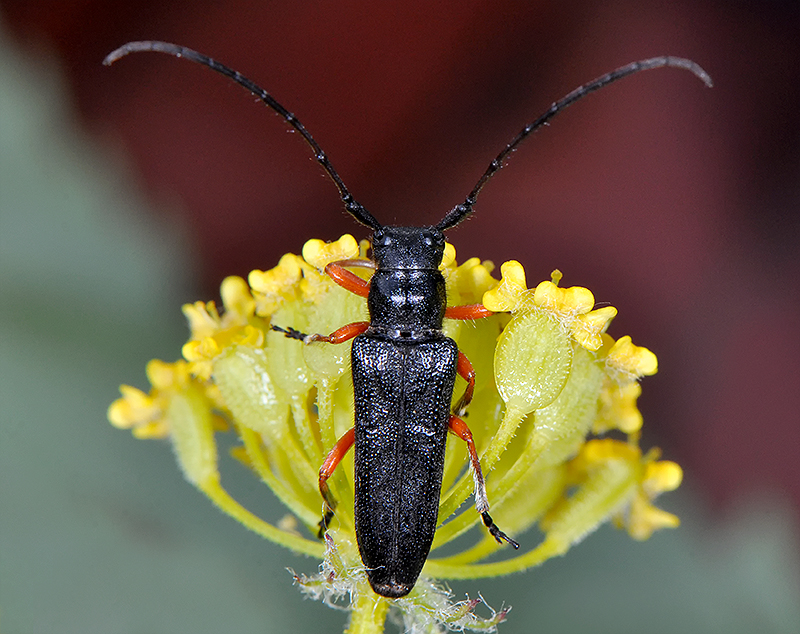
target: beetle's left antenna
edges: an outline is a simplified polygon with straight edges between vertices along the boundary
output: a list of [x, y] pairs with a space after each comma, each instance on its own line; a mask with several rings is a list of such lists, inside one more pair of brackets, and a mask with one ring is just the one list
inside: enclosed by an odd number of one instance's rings
[[267, 92], [249, 79], [212, 58], [182, 46], [159, 41], [139, 41], [128, 43], [111, 52], [103, 61], [104, 65], [109, 66], [121, 58], [131, 53], [151, 51], [165, 53], [180, 58], [184, 58], [209, 68], [229, 78], [249, 91], [279, 115], [295, 130], [301, 135], [311, 148], [317, 161], [334, 182], [347, 211], [358, 221], [375, 230], [381, 228], [380, 224], [365, 207], [356, 201], [318, 143], [298, 119]]
[[478, 181], [463, 203], [455, 206], [435, 227], [443, 231], [453, 227], [471, 214], [477, 197], [488, 180], [503, 167], [509, 156], [526, 138], [549, 121], [554, 116], [585, 96], [627, 76], [646, 70], [664, 67], [674, 67], [690, 71], [709, 87], [713, 87], [713, 81], [706, 71], [693, 61], [673, 56], [662, 56], [630, 63], [616, 69], [574, 90], [560, 100], [553, 103], [549, 109], [533, 122], [525, 126], [495, 158]]

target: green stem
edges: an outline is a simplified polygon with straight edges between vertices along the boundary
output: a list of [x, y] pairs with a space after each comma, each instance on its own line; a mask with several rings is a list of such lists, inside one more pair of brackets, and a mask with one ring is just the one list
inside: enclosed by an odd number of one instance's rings
[[267, 539], [298, 553], [314, 557], [321, 560], [325, 553], [325, 548], [322, 544], [282, 530], [256, 516], [242, 506], [233, 498], [227, 492], [216, 478], [209, 478], [196, 486], [205, 493], [218, 508], [232, 517], [249, 529]]
[[502, 548], [492, 537], [488, 535], [472, 547], [457, 554], [449, 557], [432, 559], [430, 560], [442, 565], [459, 565], [470, 564], [474, 562], [485, 558]]
[[481, 564], [449, 564], [432, 560], [427, 561], [424, 570], [425, 574], [442, 579], [471, 579], [493, 577], [519, 572], [540, 564], [552, 557], [563, 554], [569, 547], [569, 543], [554, 538], [548, 537], [536, 548], [522, 555], [500, 562]]
[[291, 403], [291, 410], [296, 430], [308, 460], [312, 464], [321, 464], [323, 457], [322, 452], [312, 430], [310, 417], [305, 402], [299, 397], [293, 395]]
[[[286, 506], [302, 521], [308, 526], [313, 527], [319, 520], [319, 509], [317, 504], [312, 508], [305, 504], [304, 496], [298, 491], [293, 491], [278, 479], [270, 467], [262, 450], [260, 435], [242, 425], [236, 424], [237, 431], [244, 444], [248, 456], [254, 469], [257, 471], [263, 482], [267, 484], [280, 501]], [[316, 495], [313, 502], [318, 503]]]
[[389, 608], [389, 601], [377, 595], [369, 589], [365, 589], [359, 595], [352, 610], [350, 620], [344, 634], [383, 634], [385, 623]]
[[318, 420], [321, 440], [324, 452], [333, 447], [336, 441], [334, 425], [334, 408], [333, 399], [336, 382], [325, 378], [317, 380], [317, 396]]

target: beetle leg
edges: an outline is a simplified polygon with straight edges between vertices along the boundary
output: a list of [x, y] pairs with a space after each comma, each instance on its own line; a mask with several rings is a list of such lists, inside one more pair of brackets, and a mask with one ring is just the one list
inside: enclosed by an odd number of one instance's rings
[[[345, 267], [352, 267], [375, 268], [375, 263], [369, 260], [352, 259], [339, 261], [328, 264], [324, 270], [334, 282], [349, 291], [360, 296], [367, 297], [369, 293], [370, 282], [362, 279], [346, 269]], [[370, 322], [354, 322], [343, 327], [328, 335], [315, 334], [310, 335], [297, 330], [291, 327], [283, 328], [274, 325], [270, 326], [272, 330], [285, 334], [287, 338], [297, 339], [307, 345], [314, 342], [323, 342], [335, 344], [343, 343], [366, 331]]]
[[349, 291], [355, 294], [363, 297], [367, 297], [369, 293], [370, 283], [344, 268], [346, 266], [358, 266], [366, 268], [375, 268], [374, 262], [366, 260], [344, 260], [328, 264], [323, 271], [337, 284]]
[[484, 480], [477, 452], [471, 432], [465, 422], [456, 416], [452, 414], [449, 419], [449, 431], [466, 442], [470, 458], [475, 485], [475, 501], [476, 509], [480, 515], [484, 524], [498, 543], [506, 542], [515, 548], [519, 549], [519, 544], [499, 529], [495, 524], [489, 513], [489, 507]]
[[334, 344], [339, 344], [347, 341], [366, 331], [369, 326], [369, 322], [354, 322], [338, 329], [329, 335], [314, 334], [310, 335], [299, 331], [291, 327], [283, 328], [272, 324], [271, 329], [278, 332], [284, 333], [286, 337], [302, 341], [306, 345], [316, 342], [322, 342]]
[[283, 333], [288, 338], [297, 339], [303, 342], [308, 335], [297, 330], [291, 327], [288, 327], [285, 329], [275, 325], [271, 325], [271, 330]]
[[475, 382], [475, 372], [473, 367], [466, 355], [459, 351], [458, 357], [457, 370], [458, 375], [467, 381], [467, 387], [464, 393], [457, 403], [454, 409], [455, 415], [459, 417], [464, 416], [466, 409], [473, 397]]
[[460, 320], [473, 320], [487, 317], [492, 315], [495, 313], [485, 308], [482, 304], [473, 304], [471, 305], [450, 306], [445, 309], [445, 318]]
[[318, 538], [322, 538], [334, 513], [337, 503], [328, 486], [327, 481], [331, 476], [343, 457], [352, 446], [354, 442], [354, 428], [351, 428], [338, 440], [325, 459], [319, 471], [319, 489], [324, 501], [325, 509], [322, 519], [319, 524]]
[[338, 260], [328, 265], [328, 266], [335, 265], [336, 267], [357, 268], [366, 268], [374, 270], [377, 268], [376, 264], [373, 260], [357, 258], [350, 259]]

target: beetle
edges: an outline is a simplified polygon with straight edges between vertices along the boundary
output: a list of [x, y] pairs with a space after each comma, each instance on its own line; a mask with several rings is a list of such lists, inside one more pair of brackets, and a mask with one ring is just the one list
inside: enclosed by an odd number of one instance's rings
[[[443, 332], [443, 319], [477, 319], [493, 314], [482, 305], [448, 306], [444, 278], [439, 269], [445, 248], [444, 232], [471, 216], [479, 192], [521, 142], [570, 104], [613, 82], [640, 71], [669, 66], [691, 71], [709, 87], [713, 84], [706, 71], [690, 60], [667, 55], [630, 63], [573, 90], [519, 132], [493, 160], [464, 201], [451, 209], [438, 224], [426, 227], [383, 226], [352, 195], [317, 142], [296, 117], [254, 82], [211, 58], [183, 46], [157, 41], [130, 42], [109, 54], [102, 63], [109, 65], [132, 52], [153, 51], [185, 58], [225, 75], [255, 95], [305, 139], [319, 164], [336, 185], [345, 208], [355, 220], [372, 229], [372, 260], [344, 260], [328, 264], [324, 271], [338, 285], [367, 299], [370, 321], [348, 324], [328, 335], [303, 333], [289, 326], [270, 325], [273, 330], [309, 345], [319, 342], [339, 344], [352, 340], [351, 360], [356, 423], [332, 447], [319, 472], [319, 488], [326, 508], [320, 525], [320, 538], [331, 520], [337, 504], [326, 483], [345, 454], [355, 445], [355, 528], [360, 554], [374, 592], [393, 599], [407, 595], [415, 585], [429, 552], [436, 529], [447, 432], [453, 433], [467, 444], [475, 485], [475, 506], [486, 528], [499, 543], [506, 542], [516, 549], [520, 545], [496, 526], [491, 516], [477, 451], [470, 430], [462, 418], [473, 396], [476, 375], [468, 359]], [[467, 380], [465, 392], [451, 411], [456, 375]], [[357, 267], [374, 269], [368, 282], [347, 269]]]

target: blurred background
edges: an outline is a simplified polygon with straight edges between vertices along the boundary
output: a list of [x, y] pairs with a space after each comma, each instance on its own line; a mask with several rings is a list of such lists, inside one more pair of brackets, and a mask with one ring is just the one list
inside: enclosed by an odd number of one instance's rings
[[[273, 267], [283, 252], [299, 252], [306, 239], [368, 234], [343, 213], [336, 192], [295, 133], [240, 88], [209, 71], [162, 55], [140, 53], [105, 69], [102, 57], [128, 40], [162, 38], [206, 52], [267, 88], [311, 129], [358, 200], [385, 224], [434, 224], [469, 191], [488, 163], [520, 128], [573, 88], [628, 61], [664, 54], [691, 57], [717, 82], [710, 91], [689, 73], [668, 68], [628, 78], [567, 110], [525, 144], [482, 193], [473, 218], [448, 234], [462, 261], [473, 255], [496, 262], [520, 259], [533, 285], [560, 267], [566, 285], [583, 285], [620, 310], [610, 334], [627, 335], [658, 353], [661, 372], [643, 383], [644, 447], [656, 445], [685, 468], [685, 484], [660, 505], [682, 516], [683, 526], [640, 544], [606, 526], [567, 555], [519, 577], [452, 584], [456, 596], [480, 592], [490, 604], [515, 606], [501, 632], [800, 632], [800, 323], [800, 5], [794, 2], [456, 1], [391, 3], [71, 1], [40, 3], [0, 0], [0, 632], [8, 633], [340, 632], [347, 616], [303, 599], [284, 567], [314, 573], [315, 562], [292, 556], [220, 514], [182, 479], [166, 443], [141, 442], [109, 426], [104, 415], [121, 382], [145, 388], [144, 365], [153, 356], [174, 361], [186, 336], [180, 304], [215, 297], [224, 276]], [[232, 487], [268, 518], [284, 514], [265, 488], [243, 471], [226, 474]]]

